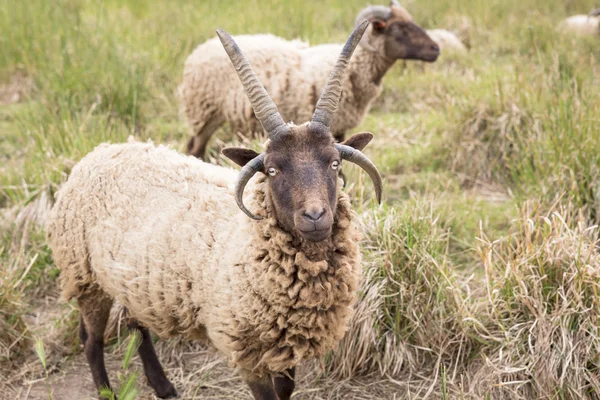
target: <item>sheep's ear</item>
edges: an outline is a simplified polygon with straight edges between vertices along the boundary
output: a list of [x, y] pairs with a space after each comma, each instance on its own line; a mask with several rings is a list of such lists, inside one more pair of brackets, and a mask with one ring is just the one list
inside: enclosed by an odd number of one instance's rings
[[245, 148], [230, 147], [222, 149], [223, 154], [241, 167], [245, 166], [248, 162], [258, 156], [260, 154], [253, 150]]
[[372, 139], [373, 139], [374, 135], [369, 132], [364, 132], [353, 135], [341, 144], [346, 145], [358, 150], [363, 150]]

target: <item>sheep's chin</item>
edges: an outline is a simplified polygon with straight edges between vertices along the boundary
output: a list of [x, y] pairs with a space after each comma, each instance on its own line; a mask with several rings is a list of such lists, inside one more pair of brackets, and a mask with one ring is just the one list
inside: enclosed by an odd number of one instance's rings
[[326, 239], [331, 236], [332, 230], [330, 226], [329, 228], [320, 230], [304, 231], [299, 231], [301, 237], [309, 241], [314, 242], [320, 242]]

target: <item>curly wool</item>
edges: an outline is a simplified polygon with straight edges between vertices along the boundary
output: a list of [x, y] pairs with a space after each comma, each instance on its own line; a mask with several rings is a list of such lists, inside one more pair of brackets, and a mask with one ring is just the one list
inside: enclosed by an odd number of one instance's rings
[[307, 242], [279, 228], [273, 212], [264, 177], [250, 182], [246, 201], [264, 220], [251, 221], [237, 209], [232, 190], [237, 171], [211, 165], [152, 144], [101, 145], [78, 164], [59, 193], [47, 226], [48, 238], [57, 264], [61, 269], [61, 282], [65, 298], [80, 298], [90, 293], [104, 292], [124, 305], [132, 316], [160, 336], [183, 335], [192, 339], [206, 338], [237, 367], [255, 374], [284, 371], [307, 359], [321, 356], [336, 345], [346, 331], [361, 274], [361, 257], [358, 246], [359, 234], [352, 223], [353, 215], [347, 195], [340, 191], [332, 237], [320, 243]]
[[[310, 47], [296, 40], [289, 41], [270, 35], [243, 35], [234, 37], [262, 83], [276, 104], [285, 121], [307, 121], [311, 119], [316, 104], [342, 48], [343, 44], [326, 44]], [[184, 111], [195, 135], [209, 135], [227, 121], [233, 129], [244, 133], [261, 131], [261, 126], [256, 118], [235, 70], [225, 52], [216, 39], [212, 39], [197, 47], [185, 62], [183, 82], [179, 88]], [[359, 46], [350, 60], [337, 111], [332, 126], [333, 135], [341, 134], [359, 125], [367, 114], [373, 101], [380, 95], [382, 88], [382, 78], [395, 62], [383, 56], [383, 51], [373, 52]], [[371, 26], [364, 35], [371, 35]]]

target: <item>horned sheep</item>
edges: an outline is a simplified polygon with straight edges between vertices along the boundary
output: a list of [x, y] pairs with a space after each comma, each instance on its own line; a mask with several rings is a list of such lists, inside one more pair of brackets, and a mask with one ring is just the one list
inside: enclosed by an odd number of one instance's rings
[[[361, 11], [357, 18], [357, 24], [366, 19], [371, 22], [348, 67], [348, 73], [344, 81], [339, 108], [331, 128], [336, 140], [343, 141], [345, 132], [359, 125], [382, 90], [382, 78], [398, 59], [414, 59], [434, 62], [439, 54], [439, 47], [414, 21], [412, 17], [397, 1], [393, 0], [389, 6], [370, 6]], [[184, 112], [190, 125], [193, 136], [188, 143], [188, 153], [203, 159], [207, 144], [213, 133], [226, 122], [235, 130], [245, 134], [261, 130], [250, 105], [243, 93], [243, 89], [233, 77], [235, 72], [215, 38], [198, 46], [185, 62], [183, 80], [180, 90]], [[327, 81], [328, 74], [342, 46], [337, 44], [326, 44], [307, 48], [299, 41], [290, 42], [270, 35], [244, 35], [235, 37], [252, 65], [256, 67], [259, 77], [278, 105], [285, 120], [302, 121], [309, 119], [321, 92]]]
[[[289, 399], [294, 389], [294, 368], [303, 360], [319, 357], [336, 345], [346, 331], [361, 274], [361, 255], [349, 197], [341, 191], [338, 170], [343, 159], [363, 167], [375, 184], [377, 199], [381, 197], [381, 177], [372, 162], [360, 151], [372, 139], [372, 133], [355, 134], [343, 144], [335, 143], [330, 129], [337, 107], [346, 66], [369, 22], [365, 21], [355, 29], [343, 49], [320, 98], [311, 121], [298, 126], [285, 122], [234, 40], [223, 30], [216, 31], [241, 80], [257, 117], [268, 134], [265, 153], [259, 154], [249, 149], [229, 148], [222, 152], [243, 168], [237, 177], [232, 169], [208, 164], [161, 146], [139, 143], [100, 145], [77, 164], [58, 195], [47, 225], [47, 236], [59, 269], [64, 297], [77, 299], [81, 315], [80, 335], [96, 387], [109, 386], [103, 355], [103, 331], [114, 299], [126, 307], [131, 327], [142, 331], [142, 341], [139, 352], [148, 381], [161, 399], [178, 395], [159, 363], [150, 338], [150, 329], [162, 337], [180, 335], [192, 339], [206, 339], [238, 368], [256, 399]], [[258, 172], [265, 175], [250, 179]]]
[[581, 35], [593, 35], [600, 36], [600, 9], [596, 9], [587, 15], [577, 15], [569, 17], [564, 20], [561, 25], [561, 29], [565, 31], [570, 32]]

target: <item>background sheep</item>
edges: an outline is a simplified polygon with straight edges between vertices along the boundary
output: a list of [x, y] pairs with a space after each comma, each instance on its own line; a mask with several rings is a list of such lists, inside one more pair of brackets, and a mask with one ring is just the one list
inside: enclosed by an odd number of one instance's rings
[[439, 46], [440, 50], [447, 50], [453, 52], [466, 52], [467, 50], [466, 46], [462, 42], [457, 35], [450, 31], [443, 29], [433, 29], [431, 30], [426, 30], [426, 32], [431, 38]]
[[[354, 136], [345, 144], [335, 144], [330, 128], [341, 93], [341, 82], [350, 57], [367, 26], [367, 20], [355, 29], [342, 51], [318, 103], [312, 121], [299, 126], [286, 123], [230, 35], [223, 31], [217, 32], [240, 77], [256, 116], [269, 136], [264, 154], [241, 148], [229, 148], [223, 152], [242, 167], [236, 183], [233, 170], [208, 164], [165, 148], [141, 143], [102, 145], [85, 157], [75, 168], [58, 195], [47, 226], [48, 237], [56, 263], [61, 269], [63, 293], [66, 298], [76, 298], [81, 312], [80, 335], [97, 389], [109, 385], [103, 357], [103, 336], [111, 307], [115, 298], [128, 309], [131, 327], [142, 331], [142, 343], [139, 351], [148, 381], [161, 399], [178, 395], [165, 374], [154, 351], [148, 328], [163, 337], [182, 335], [191, 339], [207, 339], [239, 369], [257, 399], [289, 399], [294, 389], [295, 366], [302, 360], [320, 357], [333, 348], [346, 332], [361, 272], [361, 257], [348, 196], [341, 191], [337, 177], [342, 158], [360, 165], [374, 180], [378, 200], [381, 195], [381, 179], [374, 165], [359, 151], [373, 138], [368, 132]], [[259, 170], [269, 178], [251, 182], [248, 199], [252, 212], [243, 203], [244, 188]], [[253, 219], [240, 214], [238, 207]]]
[[596, 9], [587, 15], [577, 15], [569, 17], [564, 20], [561, 25], [562, 29], [566, 31], [581, 35], [600, 35], [600, 9]]
[[[414, 59], [434, 62], [439, 54], [439, 47], [414, 21], [411, 15], [395, 1], [391, 1], [390, 6], [370, 6], [361, 11], [356, 20], [360, 22], [366, 19], [371, 22], [348, 68], [348, 73], [343, 85], [339, 108], [332, 126], [332, 131], [337, 141], [343, 141], [345, 132], [361, 123], [373, 102], [381, 94], [383, 77], [397, 59]], [[199, 46], [186, 60], [183, 82], [180, 88], [185, 113], [195, 136], [188, 142], [188, 153], [198, 157], [203, 157], [209, 140], [216, 129], [228, 121], [232, 129], [246, 133], [261, 129], [249, 103], [243, 94], [242, 87], [233, 77], [235, 73], [217, 42], [214, 38]], [[328, 74], [341, 48], [339, 44], [328, 44], [305, 48], [305, 44], [297, 41], [289, 42], [270, 35], [249, 35], [236, 37], [252, 65], [257, 68], [259, 77], [278, 105], [283, 118], [288, 121], [306, 121], [314, 111], [316, 102], [327, 80]]]

